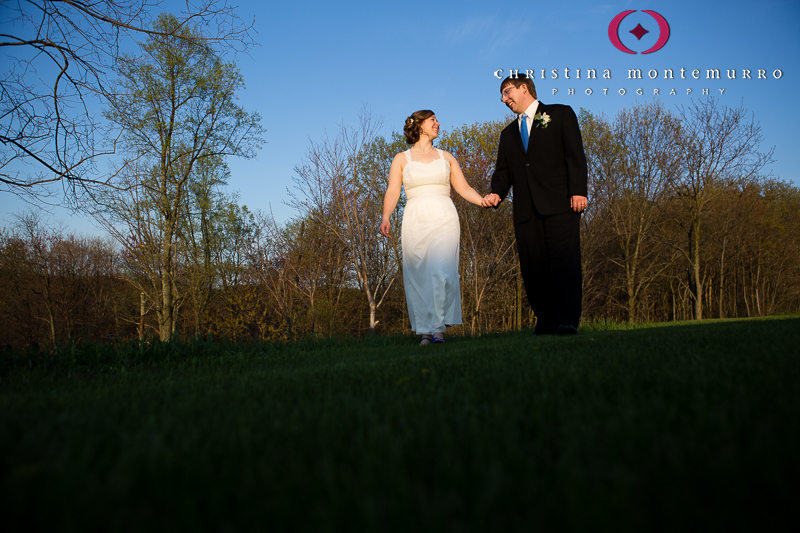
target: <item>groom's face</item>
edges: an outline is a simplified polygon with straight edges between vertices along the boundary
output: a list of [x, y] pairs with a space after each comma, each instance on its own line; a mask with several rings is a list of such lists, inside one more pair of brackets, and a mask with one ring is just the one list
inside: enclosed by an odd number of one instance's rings
[[533, 101], [528, 92], [526, 86], [523, 84], [519, 86], [507, 85], [501, 92], [502, 101], [513, 113], [518, 114], [523, 113]]

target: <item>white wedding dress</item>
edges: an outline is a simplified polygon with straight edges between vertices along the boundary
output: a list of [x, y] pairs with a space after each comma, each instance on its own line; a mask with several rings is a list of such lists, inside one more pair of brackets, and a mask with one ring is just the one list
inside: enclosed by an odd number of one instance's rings
[[444, 158], [442, 151], [437, 149], [439, 158], [427, 164], [412, 160], [410, 149], [405, 152], [407, 163], [403, 170], [403, 180], [407, 201], [404, 211], [401, 231], [403, 260], [403, 276], [411, 329], [420, 335], [446, 331], [444, 326], [462, 324], [461, 301], [458, 269], [460, 229], [457, 213], [450, 196], [450, 165]]

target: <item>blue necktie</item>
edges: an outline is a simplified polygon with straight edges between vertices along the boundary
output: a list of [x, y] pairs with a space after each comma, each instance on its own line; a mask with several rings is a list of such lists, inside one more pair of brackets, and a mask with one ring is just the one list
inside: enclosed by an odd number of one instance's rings
[[529, 138], [529, 134], [526, 119], [526, 115], [522, 113], [521, 118], [521, 127], [520, 131], [524, 148], [527, 152]]

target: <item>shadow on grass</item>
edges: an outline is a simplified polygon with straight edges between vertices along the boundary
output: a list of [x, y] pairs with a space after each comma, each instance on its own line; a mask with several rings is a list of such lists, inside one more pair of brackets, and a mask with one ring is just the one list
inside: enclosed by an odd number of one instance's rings
[[114, 346], [72, 344], [38, 358], [4, 354], [0, 407], [0, 473], [4, 521], [16, 529], [50, 531], [112, 530], [117, 531], [204, 530], [223, 531], [484, 531], [507, 530], [578, 531], [671, 531], [688, 527], [716, 530], [786, 530], [797, 520], [793, 508], [798, 498], [800, 431], [796, 420], [800, 407], [799, 317], [794, 316], [752, 320], [710, 321], [618, 329], [584, 329], [574, 337], [533, 337], [530, 331], [449, 339], [446, 345], [419, 347], [413, 337], [305, 341], [283, 344], [234, 343], [206, 338]]

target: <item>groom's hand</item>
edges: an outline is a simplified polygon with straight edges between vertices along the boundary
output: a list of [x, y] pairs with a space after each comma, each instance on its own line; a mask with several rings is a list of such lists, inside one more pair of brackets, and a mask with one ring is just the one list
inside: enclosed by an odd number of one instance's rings
[[493, 207], [497, 206], [501, 200], [499, 196], [495, 193], [490, 193], [484, 197], [481, 204], [483, 208]]
[[570, 202], [570, 206], [574, 212], [579, 213], [585, 210], [588, 204], [588, 199], [584, 196], [575, 195], [571, 197]]

